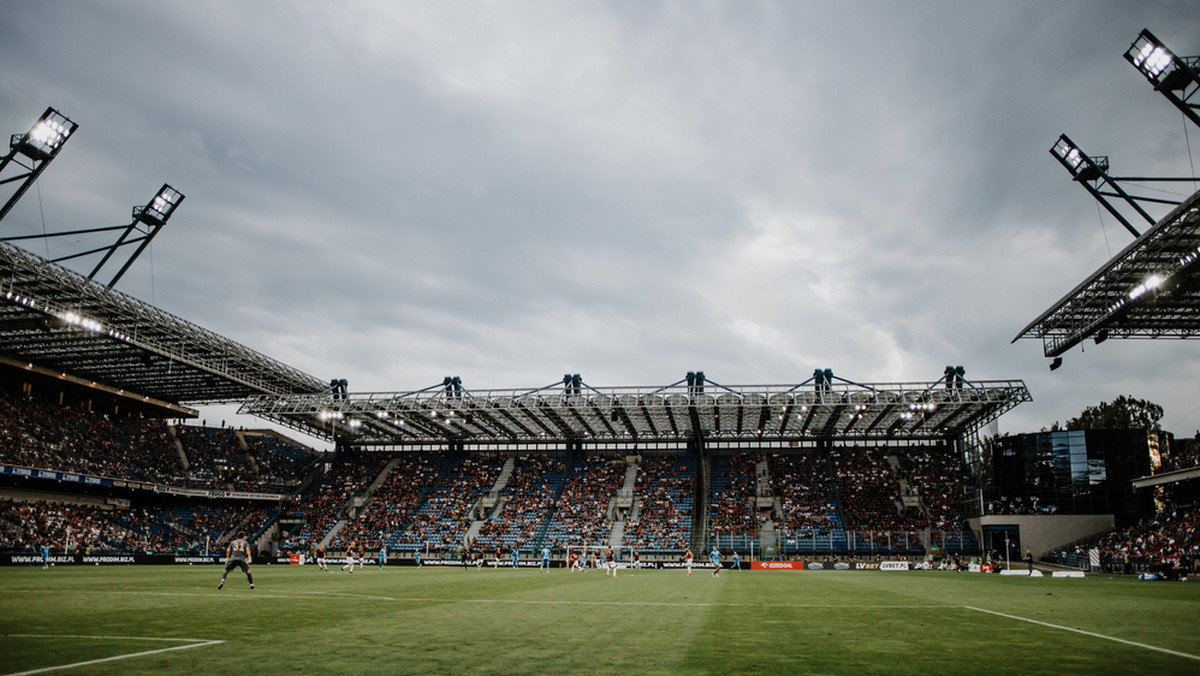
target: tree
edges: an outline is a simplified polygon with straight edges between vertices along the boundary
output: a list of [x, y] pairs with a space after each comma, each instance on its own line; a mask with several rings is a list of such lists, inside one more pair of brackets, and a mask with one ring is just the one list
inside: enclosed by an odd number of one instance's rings
[[1078, 417], [1068, 420], [1065, 426], [1067, 430], [1132, 429], [1159, 430], [1163, 410], [1161, 406], [1149, 401], [1126, 396], [1120, 396], [1111, 402], [1102, 402], [1098, 405], [1087, 407]]

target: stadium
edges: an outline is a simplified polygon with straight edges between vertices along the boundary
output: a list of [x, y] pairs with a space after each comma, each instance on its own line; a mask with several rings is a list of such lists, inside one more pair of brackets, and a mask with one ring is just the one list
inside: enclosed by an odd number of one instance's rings
[[[76, 133], [77, 123], [49, 107], [0, 161], [0, 409], [0, 659], [6, 673], [229, 673], [265, 669], [384, 673], [715, 672], [870, 673], [1058, 673], [1062, 671], [1194, 673], [1200, 657], [1194, 585], [1181, 585], [1200, 560], [1200, 442], [1155, 429], [1043, 430], [1001, 437], [995, 423], [1034, 397], [1022, 378], [978, 377], [959, 364], [905, 383], [820, 366], [801, 382], [723, 383], [697, 370], [654, 385], [589, 382], [579, 374], [548, 374], [543, 385], [477, 388], [457, 376], [392, 391], [360, 392], [345, 379], [321, 378], [115, 288], [185, 199], [168, 183], [123, 226], [12, 236], [3, 221]], [[1084, 341], [1200, 337], [1200, 191], [1173, 201], [1155, 218], [1121, 184], [1148, 181], [1110, 176], [1107, 158], [1088, 156], [1064, 134], [1050, 152], [1135, 239], [1013, 338], [1041, 340], [1052, 371]], [[1149, 31], [1141, 31], [1124, 58], [1197, 127], [1200, 58], [1177, 57]], [[52, 258], [33, 252], [45, 238], [102, 234], [115, 243]], [[204, 418], [211, 405], [233, 406], [263, 426], [230, 425]], [[226, 564], [242, 541], [249, 544], [247, 576]]]

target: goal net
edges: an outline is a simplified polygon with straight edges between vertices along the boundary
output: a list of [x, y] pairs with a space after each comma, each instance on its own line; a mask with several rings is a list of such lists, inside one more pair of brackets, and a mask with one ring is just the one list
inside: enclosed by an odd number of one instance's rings
[[[582, 570], [589, 570], [604, 566], [604, 556], [609, 547], [600, 545], [567, 545], [566, 550], [566, 566], [570, 568], [577, 563]], [[613, 548], [619, 567], [625, 567], [629, 565], [628, 556], [622, 557], [622, 552], [620, 548]], [[573, 553], [578, 559], [572, 558]]]

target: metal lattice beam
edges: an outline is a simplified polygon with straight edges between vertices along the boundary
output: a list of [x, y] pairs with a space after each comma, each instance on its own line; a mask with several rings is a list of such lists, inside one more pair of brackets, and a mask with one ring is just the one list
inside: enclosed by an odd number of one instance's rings
[[685, 386], [592, 388], [582, 395], [564, 389], [518, 390], [465, 390], [456, 397], [437, 390], [337, 395], [252, 396], [239, 412], [265, 418], [312, 435], [359, 447], [459, 444], [482, 446], [557, 443], [617, 443], [711, 441], [752, 442], [824, 439], [875, 440], [956, 438], [972, 433], [1022, 402], [1033, 399], [1022, 381], [961, 382], [950, 388], [941, 379], [932, 383], [883, 383], [863, 385], [841, 381], [827, 385], [819, 392], [801, 391], [797, 385], [736, 386], [717, 394], [699, 393]]
[[1200, 193], [1196, 192], [1022, 330], [1012, 341], [1024, 338], [1042, 340], [1046, 357], [1058, 357], [1085, 339], [1130, 338], [1147, 339], [1164, 337], [1193, 338], [1200, 336]]
[[0, 242], [0, 353], [14, 360], [27, 362], [175, 403], [195, 404], [238, 401], [257, 394], [289, 395], [326, 389], [321, 380], [198, 326], [11, 245]]

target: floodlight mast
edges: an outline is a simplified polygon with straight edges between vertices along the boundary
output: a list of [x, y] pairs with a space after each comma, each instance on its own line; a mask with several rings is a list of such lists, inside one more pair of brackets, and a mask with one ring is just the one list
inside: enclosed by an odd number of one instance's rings
[[[144, 206], [134, 206], [132, 210], [132, 221], [127, 225], [92, 228], [59, 232], [1, 238], [0, 241], [8, 242], [31, 239], [45, 239], [53, 237], [70, 236], [120, 230], [123, 231], [114, 244], [108, 245], [55, 258], [49, 262], [58, 263], [102, 252], [105, 254], [88, 276], [89, 281], [94, 278], [120, 247], [131, 244], [140, 243], [139, 247], [128, 259], [121, 269], [106, 286], [111, 289], [140, 255], [183, 200], [185, 196], [167, 184], [163, 184], [152, 201]], [[130, 239], [130, 235], [136, 232], [139, 225], [145, 225], [147, 230], [138, 237]]]
[[[0, 185], [21, 182], [7, 201], [0, 209], [0, 220], [2, 220], [21, 197], [57, 155], [66, 141], [79, 126], [51, 107], [48, 107], [26, 134], [15, 134], [10, 137], [10, 152], [0, 160]], [[4, 170], [8, 168], [11, 163], [20, 168], [14, 176], [3, 177]]]
[[1118, 220], [1136, 239], [1141, 234], [1106, 197], [1120, 198], [1133, 208], [1151, 226], [1157, 221], [1141, 205], [1145, 203], [1179, 206], [1181, 200], [1130, 194], [1120, 185], [1120, 181], [1153, 182], [1190, 182], [1196, 179], [1188, 177], [1164, 177], [1112, 176], [1108, 175], [1109, 161], [1107, 156], [1088, 156], [1066, 134], [1062, 134], [1049, 151], [1071, 174], [1074, 179]]
[[1188, 118], [1195, 124], [1200, 125], [1200, 95], [1200, 56], [1190, 57], [1179, 57], [1174, 54], [1147, 29], [1143, 29], [1124, 56], [1147, 80]]
[[[121, 278], [170, 218], [185, 196], [165, 182], [150, 203], [144, 206], [135, 206], [132, 210], [133, 220], [117, 241], [89, 275], [89, 279], [93, 278], [108, 260], [118, 247], [140, 241], [140, 246], [135, 250], [106, 287], [111, 289]], [[126, 237], [133, 232], [139, 223], [147, 226], [147, 231], [141, 237], [126, 241]]]

